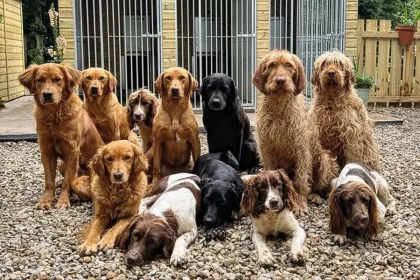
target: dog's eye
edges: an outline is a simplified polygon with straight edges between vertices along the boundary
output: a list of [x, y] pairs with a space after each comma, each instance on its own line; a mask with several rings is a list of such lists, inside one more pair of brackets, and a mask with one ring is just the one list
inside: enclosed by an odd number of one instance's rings
[[129, 155], [125, 155], [123, 159], [126, 160], [130, 160], [131, 158], [131, 156]]
[[37, 80], [38, 83], [43, 83], [44, 82], [44, 78], [43, 77], [39, 77]]
[[104, 81], [105, 79], [106, 78], [102, 76], [98, 79], [101, 81]]
[[276, 63], [274, 62], [272, 62], [268, 64], [268, 67], [271, 68], [276, 66]]
[[186, 77], [184, 76], [180, 76], [180, 80], [185, 80]]
[[166, 75], [165, 80], [170, 81], [173, 79], [169, 76], [167, 76]]
[[366, 204], [370, 201], [369, 197], [363, 197], [362, 196], [361, 201]]
[[91, 76], [86, 76], [85, 79], [87, 80], [91, 80]]
[[57, 77], [55, 77], [54, 79], [53, 77], [53, 82], [57, 83], [61, 81], [61, 78]]
[[107, 156], [106, 161], [111, 162], [113, 161], [112, 157], [108, 157]]
[[290, 68], [292, 67], [291, 63], [287, 63], [286, 62], [285, 67]]

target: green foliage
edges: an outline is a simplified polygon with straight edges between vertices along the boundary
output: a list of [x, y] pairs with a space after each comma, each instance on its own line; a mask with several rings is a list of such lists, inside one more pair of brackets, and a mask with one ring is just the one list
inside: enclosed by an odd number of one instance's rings
[[420, 19], [420, 0], [414, 0], [402, 1], [400, 0], [399, 3], [401, 10], [401, 11], [398, 24], [406, 26], [416, 26], [418, 22]]
[[51, 4], [51, 6], [48, 12], [48, 13], [50, 20], [50, 24], [52, 28], [54, 41], [53, 45], [48, 48], [47, 52], [50, 56], [50, 62], [60, 63], [64, 60], [63, 59], [65, 52], [65, 47], [67, 43], [64, 37], [60, 35], [59, 24], [59, 15], [55, 8], [54, 4]]
[[370, 89], [374, 83], [374, 81], [373, 77], [364, 73], [360, 73], [358, 63], [353, 60], [354, 67], [355, 81], [356, 79], [355, 86], [356, 88], [365, 89]]

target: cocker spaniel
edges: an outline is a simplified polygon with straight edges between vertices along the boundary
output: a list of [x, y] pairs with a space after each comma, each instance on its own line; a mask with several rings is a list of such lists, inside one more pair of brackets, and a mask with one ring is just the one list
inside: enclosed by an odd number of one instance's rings
[[264, 169], [269, 170], [285, 169], [289, 177], [293, 180], [295, 189], [298, 194], [299, 212], [307, 212], [307, 199], [312, 187], [312, 194], [310, 199], [318, 203], [322, 202], [320, 196], [326, 196], [330, 190], [329, 183], [338, 173], [338, 167], [334, 158], [321, 148], [317, 134], [309, 117], [308, 111], [305, 104], [303, 95], [300, 94], [306, 86], [306, 79], [304, 69], [299, 58], [285, 50], [274, 50], [263, 57], [254, 74], [253, 83], [263, 94], [260, 108], [257, 112], [257, 128], [259, 153]]
[[315, 60], [315, 69], [311, 80], [314, 85], [314, 104], [311, 110], [311, 116], [315, 122], [318, 130], [322, 147], [331, 152], [331, 154], [337, 158], [338, 163], [342, 169], [348, 162], [359, 162], [364, 164], [375, 170], [379, 170], [380, 166], [380, 158], [374, 138], [374, 124], [361, 100], [358, 96], [354, 87], [355, 81], [354, 68], [351, 60], [339, 51], [326, 52]]
[[390, 193], [390, 188], [386, 180], [377, 172], [361, 164], [355, 163], [348, 163], [341, 172], [338, 178], [336, 178], [331, 182], [333, 189], [330, 195], [329, 200], [330, 228], [335, 242], [341, 245], [345, 243], [348, 231], [365, 234], [367, 237], [376, 236], [379, 230], [379, 223], [383, 221], [386, 214], [392, 215], [396, 213], [395, 204], [395, 200]]

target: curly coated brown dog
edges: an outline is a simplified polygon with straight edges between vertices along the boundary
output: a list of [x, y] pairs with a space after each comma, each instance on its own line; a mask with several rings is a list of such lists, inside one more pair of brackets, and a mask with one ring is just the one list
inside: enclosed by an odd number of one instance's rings
[[55, 182], [58, 158], [64, 161], [59, 170], [64, 177], [60, 196], [56, 205], [57, 208], [70, 207], [70, 198], [71, 182], [81, 173], [89, 174], [88, 162], [94, 155], [97, 149], [103, 142], [92, 120], [82, 106], [83, 102], [74, 92], [80, 81], [81, 73], [69, 66], [51, 63], [40, 65], [33, 65], [19, 75], [18, 80], [24, 86], [34, 95], [35, 101], [34, 113], [42, 163], [44, 168], [45, 180], [44, 198], [37, 204], [39, 209], [50, 209], [56, 186]]
[[332, 52], [327, 52], [319, 57], [315, 62], [315, 70], [311, 81], [314, 85], [314, 92], [315, 94], [314, 105], [311, 111], [311, 116], [315, 122], [319, 132], [321, 145], [325, 149], [330, 151], [333, 156], [337, 157], [337, 161], [342, 169], [348, 162], [358, 162], [366, 165], [375, 170], [379, 170], [380, 166], [380, 158], [374, 138], [374, 122], [369, 116], [367, 111], [362, 101], [358, 96], [354, 87], [355, 81], [354, 70], [352, 61], [343, 54], [337, 51]]
[[326, 196], [330, 190], [329, 182], [338, 175], [338, 168], [334, 158], [330, 157], [328, 153], [322, 150], [312, 124], [304, 101], [304, 97], [300, 94], [306, 86], [306, 79], [304, 69], [299, 58], [285, 50], [274, 50], [263, 57], [254, 74], [253, 83], [263, 94], [261, 105], [257, 113], [257, 128], [259, 153], [264, 169], [269, 170], [285, 169], [289, 177], [293, 180], [295, 189], [299, 196], [298, 203], [302, 212], [307, 212], [307, 199], [312, 185], [312, 192], [311, 199], [315, 202], [320, 203], [320, 196]]
[[197, 82], [187, 70], [179, 67], [173, 67], [163, 72], [156, 80], [154, 84], [155, 88], [162, 98], [161, 104], [158, 108], [153, 124], [153, 183], [157, 183], [161, 179], [163, 172], [168, 172], [167, 176], [178, 172], [188, 172], [192, 170], [191, 159], [191, 153], [194, 163], [200, 155], [201, 146], [200, 146], [198, 125], [192, 109], [190, 98], [196, 90], [198, 86]]
[[86, 97], [84, 107], [94, 122], [104, 142], [107, 143], [118, 140], [128, 140], [134, 144], [139, 145], [137, 137], [135, 133], [131, 131], [126, 115], [126, 111], [119, 102], [113, 91], [117, 83], [116, 78], [107, 70], [100, 68], [90, 68], [82, 71], [82, 87]]

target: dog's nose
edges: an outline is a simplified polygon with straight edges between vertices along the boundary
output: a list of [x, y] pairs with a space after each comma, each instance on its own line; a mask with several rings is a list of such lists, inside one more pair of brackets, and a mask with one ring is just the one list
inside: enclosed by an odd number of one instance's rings
[[215, 219], [213, 217], [207, 216], [205, 217], [204, 217], [203, 221], [203, 225], [207, 227], [213, 227], [215, 223]]
[[331, 77], [335, 76], [335, 71], [330, 70], [329, 72], [328, 70], [328, 75]]
[[367, 215], [362, 215], [364, 216], [359, 217], [359, 220], [362, 225], [368, 224], [367, 223], [369, 219]]
[[275, 82], [279, 85], [281, 86], [282, 84], [283, 86], [286, 81], [285, 77], [284, 77], [279, 76], [275, 78]]
[[121, 172], [114, 172], [113, 175], [116, 180], [118, 180], [122, 179], [123, 175], [123, 173]]
[[45, 91], [44, 93], [43, 91], [43, 96], [44, 100], [51, 100], [53, 95], [54, 94], [50, 91]]
[[174, 97], [178, 97], [179, 95], [179, 88], [172, 88], [171, 92], [172, 90], [172, 96]]
[[96, 93], [97, 93], [99, 88], [97, 87], [99, 86], [92, 85], [91, 88], [91, 92], [95, 94]]
[[279, 202], [280, 201], [276, 198], [271, 198], [269, 201], [270, 207], [274, 208], [274, 207], [278, 206]]
[[221, 100], [219, 99], [214, 99], [213, 102], [212, 101], [214, 107], [220, 107], [221, 103]]
[[142, 116], [142, 114], [137, 112], [134, 113], [134, 118], [138, 120], [140, 120]]
[[133, 252], [128, 254], [127, 253], [125, 260], [126, 264], [129, 265], [133, 265], [139, 262], [139, 257], [137, 252]]

